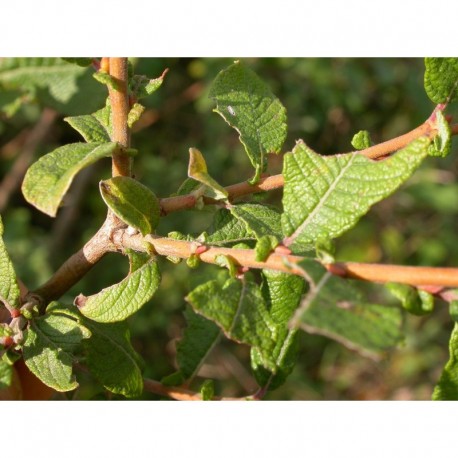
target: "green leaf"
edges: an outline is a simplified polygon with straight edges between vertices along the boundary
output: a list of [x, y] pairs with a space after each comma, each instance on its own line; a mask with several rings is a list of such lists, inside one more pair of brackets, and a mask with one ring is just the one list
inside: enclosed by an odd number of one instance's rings
[[86, 297], [82, 295], [78, 296], [75, 301], [83, 315], [92, 320], [99, 322], [108, 323], [120, 321], [124, 320], [136, 312], [153, 297], [160, 283], [160, 274], [156, 260], [152, 259], [130, 274], [121, 282], [104, 289], [98, 293], [94, 295]]
[[130, 177], [118, 176], [107, 180], [100, 182], [100, 191], [103, 199], [109, 208], [124, 222], [132, 227], [138, 229], [144, 235], [151, 234], [155, 229], [159, 223], [160, 211], [159, 201], [153, 192], [147, 187]]
[[458, 95], [457, 91], [458, 79], [458, 58], [425, 58], [425, 67], [424, 86], [427, 94], [432, 101], [436, 103], [447, 103], [456, 100]]
[[277, 329], [266, 308], [265, 302], [257, 284], [248, 280], [239, 281], [231, 278], [226, 281], [223, 286], [216, 280], [200, 285], [191, 292], [186, 298], [196, 312], [213, 321], [220, 327], [228, 338], [237, 342], [247, 344], [258, 348], [262, 356], [263, 364], [268, 367], [273, 367], [272, 353]]
[[229, 209], [232, 215], [244, 222], [246, 225], [248, 230], [252, 232], [258, 240], [265, 235], [273, 235], [280, 239], [282, 238], [281, 220], [281, 216], [278, 210], [266, 205], [250, 203], [246, 203], [247, 204], [232, 205]]
[[109, 100], [107, 100], [107, 105], [93, 114], [69, 117], [63, 119], [68, 123], [83, 136], [84, 140], [89, 143], [106, 142], [110, 142], [112, 133], [111, 118], [111, 108], [109, 104]]
[[370, 137], [370, 135], [368, 131], [360, 131], [354, 135], [351, 141], [351, 145], [357, 150], [362, 150], [370, 147], [372, 143]]
[[450, 357], [444, 368], [439, 381], [434, 390], [432, 397], [433, 400], [458, 400], [458, 323], [455, 323], [450, 339], [449, 346]]
[[256, 244], [255, 249], [255, 260], [259, 262], [265, 261], [273, 250], [278, 246], [279, 242], [276, 236], [269, 235], [265, 235], [260, 237]]
[[13, 366], [2, 360], [0, 360], [0, 390], [7, 389], [10, 385], [11, 386], [13, 374]]
[[206, 162], [199, 150], [195, 148], [190, 148], [189, 151], [190, 157], [188, 169], [188, 176], [206, 186], [206, 190], [205, 194], [215, 199], [226, 199], [228, 195], [226, 189], [217, 183], [208, 173]]
[[120, 89], [120, 86], [118, 80], [108, 73], [104, 71], [101, 70], [94, 73], [93, 74], [94, 79], [98, 81], [98, 82], [107, 86], [113, 89], [118, 90]]
[[203, 401], [209, 401], [213, 400], [214, 396], [214, 384], [213, 380], [206, 380], [202, 385], [200, 389], [200, 393]]
[[433, 156], [446, 157], [450, 153], [451, 149], [452, 134], [451, 129], [449, 124], [445, 118], [441, 110], [437, 110], [435, 114], [436, 118], [436, 126], [438, 133], [434, 138], [433, 142], [430, 146], [428, 151], [429, 155]]
[[184, 315], [188, 324], [185, 330], [182, 339], [178, 341], [176, 346], [177, 352], [177, 362], [180, 372], [185, 380], [191, 381], [199, 370], [206, 358], [220, 339], [221, 335], [221, 330], [214, 322], [209, 320], [204, 317], [193, 312], [191, 308], [185, 308]]
[[117, 143], [76, 143], [63, 146], [42, 157], [29, 168], [25, 176], [22, 186], [22, 191], [26, 200], [40, 210], [50, 216], [54, 217], [63, 198], [71, 184], [75, 175], [84, 168], [94, 163], [102, 157], [109, 157], [117, 148]]
[[226, 122], [237, 131], [252, 164], [257, 169], [251, 183], [259, 181], [260, 175], [266, 168], [266, 153], [279, 153], [286, 138], [287, 129], [286, 118], [286, 111], [280, 102], [258, 76], [239, 62], [237, 62], [226, 69], [220, 72], [214, 81], [210, 90], [209, 97], [215, 100], [216, 104], [215, 112], [221, 115]]
[[5, 246], [3, 239], [3, 233], [4, 229], [1, 217], [0, 218], [0, 301], [12, 308], [20, 308], [20, 292], [16, 277], [15, 271]]
[[207, 230], [208, 233], [207, 242], [216, 245], [221, 245], [235, 243], [248, 240], [254, 240], [256, 235], [248, 228], [246, 223], [242, 220], [233, 216], [229, 210], [225, 209], [220, 209], [215, 212], [212, 224]]
[[[96, 109], [106, 96], [103, 90], [92, 78], [92, 69], [79, 66], [59, 58], [5, 58], [0, 61], [0, 83], [6, 90], [19, 90], [28, 94], [33, 94], [46, 104], [63, 113], [70, 114], [78, 114]], [[81, 97], [82, 92], [85, 96]]]
[[294, 368], [297, 360], [298, 347], [297, 330], [289, 328], [288, 324], [299, 304], [305, 287], [305, 281], [300, 277], [275, 271], [264, 270], [263, 274], [265, 281], [263, 284], [263, 293], [266, 300], [270, 307], [269, 311], [272, 318], [278, 326], [278, 332], [273, 352], [273, 356], [275, 364], [275, 370], [269, 370], [263, 366], [259, 353], [256, 348], [251, 348], [251, 366], [256, 379], [260, 386], [267, 390], [274, 390], [283, 384]]
[[79, 348], [83, 339], [87, 339], [90, 335], [90, 331], [69, 317], [58, 315], [46, 315], [30, 322], [30, 326], [25, 333], [25, 342], [23, 348], [24, 361], [31, 372], [35, 375], [45, 384], [58, 391], [69, 391], [74, 389], [78, 386], [73, 371], [73, 364], [76, 360], [75, 354]]
[[283, 174], [285, 181], [283, 199], [284, 213], [282, 217], [282, 225], [286, 237], [283, 243], [293, 249], [304, 250], [312, 248], [317, 240], [336, 238], [355, 225], [360, 218], [376, 203], [393, 193], [402, 183], [406, 181], [427, 155], [430, 140], [423, 137], [414, 141], [401, 151], [382, 161], [372, 161], [357, 152], [332, 156], [322, 156], [314, 152], [302, 142], [298, 143], [292, 152], [285, 154]]
[[148, 77], [141, 75], [133, 75], [129, 83], [131, 92], [136, 99], [139, 100], [148, 96], [155, 92], [162, 84], [165, 76], [169, 69], [166, 69], [160, 77], [153, 79], [149, 79]]
[[391, 293], [401, 301], [403, 308], [414, 315], [421, 316], [432, 312], [434, 307], [434, 297], [425, 291], [419, 290], [409, 285], [394, 283], [387, 283], [386, 286]]
[[58, 58], [5, 58], [0, 61], [0, 81], [6, 88], [48, 88], [52, 96], [56, 99], [62, 102], [68, 101], [77, 90], [76, 79], [87, 70]]
[[135, 103], [130, 110], [128, 114], [127, 125], [128, 123], [129, 128], [133, 128], [132, 127], [140, 118], [144, 111], [147, 108], [139, 103]]
[[130, 342], [130, 333], [127, 323], [98, 323], [84, 317], [76, 307], [65, 306], [53, 301], [47, 308], [47, 313], [52, 313], [59, 316], [67, 316], [76, 320], [92, 333], [90, 338], [83, 341], [84, 350], [87, 356], [85, 361], [94, 376], [111, 392], [129, 397], [135, 397], [141, 394], [143, 387], [143, 383], [140, 357], [133, 348]]
[[310, 259], [305, 259], [298, 264], [314, 282], [303, 298], [300, 305], [289, 324], [293, 328], [300, 327], [307, 332], [324, 335], [341, 343], [351, 349], [357, 350], [364, 355], [376, 357], [378, 353], [385, 351], [397, 345], [402, 339], [402, 313], [398, 308], [366, 303], [359, 292], [350, 281], [334, 276], [318, 263]]
[[142, 393], [143, 387], [143, 380], [139, 357], [131, 345], [129, 329], [127, 323], [114, 323], [106, 324], [99, 323], [89, 320], [82, 321], [92, 333], [91, 338], [85, 342], [85, 350], [87, 354], [86, 362], [91, 371], [105, 388], [114, 393], [123, 395], [127, 397], [137, 397]]

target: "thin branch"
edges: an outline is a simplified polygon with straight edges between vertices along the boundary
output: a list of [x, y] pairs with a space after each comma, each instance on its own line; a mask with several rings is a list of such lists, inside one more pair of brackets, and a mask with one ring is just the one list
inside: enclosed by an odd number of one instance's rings
[[[374, 159], [386, 156], [405, 147], [412, 141], [423, 136], [430, 138], [434, 137], [437, 133], [433, 123], [429, 120], [418, 127], [407, 133], [398, 137], [360, 151], [359, 154], [363, 155], [369, 158]], [[230, 200], [250, 194], [282, 188], [284, 185], [284, 180], [282, 174], [262, 178], [256, 185], [251, 185], [247, 182], [238, 183], [225, 188], [228, 192], [228, 197]], [[192, 193], [186, 195], [164, 198], [160, 200], [161, 207], [163, 215], [182, 210], [194, 208], [196, 202], [196, 198]], [[204, 197], [204, 203], [209, 205], [218, 203], [218, 201], [210, 198]], [[453, 135], [458, 135], [458, 124], [454, 124], [450, 126]]]
[[[252, 185], [247, 182], [243, 182], [229, 186], [225, 188], [228, 193], [228, 197], [230, 200], [250, 194], [282, 188], [284, 184], [284, 177], [280, 174], [272, 176], [261, 178], [257, 184]], [[196, 198], [192, 193], [187, 195], [179, 196], [161, 199], [160, 203], [162, 212], [163, 216], [164, 215], [180, 210], [193, 208], [196, 203]], [[216, 204], [221, 202], [204, 196], [204, 204]]]
[[[112, 124], [113, 128], [112, 141], [117, 142], [124, 148], [130, 147], [130, 130], [127, 123], [128, 114], [130, 109], [127, 84], [128, 76], [128, 71], [127, 58], [109, 58], [109, 73], [114, 78], [117, 88], [109, 87], [109, 93], [112, 115]], [[112, 170], [112, 176], [131, 176], [131, 157], [120, 151], [113, 153]]]
[[[157, 381], [149, 379], [144, 379], [144, 390], [155, 394], [168, 397], [176, 400], [183, 401], [202, 401], [202, 396], [198, 393], [179, 387], [172, 387], [164, 385]], [[214, 396], [212, 400], [238, 401], [247, 399], [249, 398], [240, 398], [222, 397]]]
[[[458, 268], [447, 268], [415, 266], [386, 265], [350, 262], [337, 263], [323, 265], [326, 269], [334, 275], [373, 282], [395, 282], [418, 286], [426, 286], [458, 287]], [[237, 265], [248, 268], [276, 270], [297, 275], [303, 276], [303, 269], [297, 264], [305, 258], [294, 255], [287, 255], [273, 252], [265, 261], [261, 262], [255, 260], [255, 250], [217, 247], [213, 246], [207, 246], [205, 251], [199, 255], [200, 260], [207, 263], [216, 264], [216, 256], [221, 255], [229, 256]], [[113, 234], [113, 241], [119, 249], [128, 248], [138, 251], [147, 251], [145, 242], [151, 244], [159, 255], [168, 256], [173, 256], [185, 259], [190, 257], [196, 250], [196, 242], [191, 242], [148, 235], [143, 238], [140, 234], [130, 235], [122, 228]]]
[[103, 225], [98, 231], [80, 250], [65, 261], [61, 266], [44, 285], [32, 292], [33, 296], [38, 296], [43, 303], [47, 303], [60, 297], [69, 289], [88, 273], [88, 271], [108, 253], [116, 250], [110, 238], [112, 232], [118, 223], [110, 213]]
[[38, 122], [28, 134], [19, 156], [18, 156], [11, 169], [0, 184], [0, 213], [6, 208], [12, 195], [20, 186], [27, 169], [29, 166], [38, 147], [43, 141], [50, 131], [58, 114], [53, 109], [45, 108], [42, 113]]

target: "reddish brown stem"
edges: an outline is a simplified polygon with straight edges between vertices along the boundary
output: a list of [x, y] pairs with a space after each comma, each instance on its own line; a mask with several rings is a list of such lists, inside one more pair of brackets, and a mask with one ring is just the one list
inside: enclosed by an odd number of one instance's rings
[[[431, 138], [438, 133], [430, 120], [428, 120], [418, 127], [407, 133], [398, 137], [360, 151], [360, 154], [372, 159], [376, 159], [390, 154], [406, 146], [412, 141], [423, 136]], [[255, 185], [251, 185], [247, 182], [243, 182], [226, 187], [229, 200], [239, 197], [255, 193], [282, 188], [284, 184], [283, 176], [281, 174], [263, 178]], [[182, 210], [193, 208], [196, 203], [196, 198], [191, 194], [186, 195], [166, 198], [160, 200], [163, 215]], [[453, 135], [458, 135], [458, 123], [450, 126]], [[216, 200], [204, 197], [204, 204], [218, 204]]]
[[[116, 88], [109, 87], [109, 93], [112, 115], [112, 129], [113, 127], [112, 141], [117, 142], [124, 148], [130, 147], [130, 130], [127, 123], [128, 114], [130, 109], [129, 103], [127, 82], [128, 80], [128, 71], [127, 58], [109, 58], [109, 72], [116, 84]], [[131, 176], [131, 158], [121, 150], [113, 153], [112, 170], [112, 176]]]
[[[431, 286], [458, 287], [458, 268], [448, 268], [387, 265], [348, 262], [342, 263], [328, 264], [324, 266], [333, 274], [344, 277], [374, 282], [395, 282], [409, 284], [415, 286]], [[198, 257], [205, 263], [216, 264], [216, 256], [221, 255], [229, 256], [237, 265], [248, 268], [276, 270], [303, 276], [303, 269], [296, 265], [305, 258], [299, 256], [278, 254], [274, 252], [263, 262], [256, 261], [255, 250], [214, 247], [209, 248]], [[192, 242], [157, 237], [150, 235], [144, 237], [138, 235], [131, 236], [122, 229], [114, 234], [113, 241], [120, 248], [129, 248], [139, 251], [146, 251], [145, 241], [152, 245], [157, 253], [164, 256], [175, 256], [181, 258], [189, 258], [193, 253], [194, 247]]]

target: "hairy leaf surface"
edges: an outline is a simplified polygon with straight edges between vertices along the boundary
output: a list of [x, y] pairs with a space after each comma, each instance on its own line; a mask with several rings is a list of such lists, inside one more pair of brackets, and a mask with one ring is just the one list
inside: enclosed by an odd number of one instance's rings
[[40, 210], [50, 216], [54, 217], [64, 196], [71, 184], [75, 175], [84, 168], [94, 163], [101, 158], [111, 156], [117, 147], [117, 143], [76, 143], [63, 146], [42, 157], [29, 168], [25, 176], [22, 186], [22, 191], [26, 200]]
[[190, 380], [195, 376], [208, 355], [219, 340], [221, 335], [221, 330], [214, 322], [209, 320], [202, 316], [195, 313], [188, 307], [184, 313], [188, 325], [185, 329], [182, 339], [178, 341], [176, 346], [177, 350], [177, 361], [179, 369], [185, 380]]
[[458, 58], [439, 58], [425, 58], [425, 67], [424, 86], [427, 94], [432, 101], [436, 103], [445, 103], [456, 100], [458, 97]]
[[12, 308], [19, 308], [20, 304], [20, 292], [16, 277], [15, 271], [5, 246], [3, 239], [3, 234], [4, 230], [1, 216], [0, 218], [0, 301], [5, 303]]
[[265, 280], [263, 284], [263, 293], [266, 300], [270, 307], [269, 311], [271, 317], [278, 326], [278, 332], [273, 351], [273, 356], [275, 364], [275, 370], [269, 370], [264, 367], [258, 351], [255, 347], [251, 349], [251, 363], [254, 375], [260, 386], [268, 390], [273, 390], [281, 386], [292, 371], [296, 363], [298, 350], [297, 329], [290, 329], [288, 324], [299, 304], [305, 287], [305, 281], [300, 277], [275, 271], [264, 270], [263, 273]]
[[23, 348], [24, 361], [31, 372], [35, 375], [45, 384], [58, 391], [69, 391], [75, 389], [78, 384], [73, 373], [74, 354], [81, 345], [82, 339], [90, 338], [90, 331], [86, 328], [69, 317], [56, 315], [47, 315], [31, 321], [30, 326], [25, 334], [25, 342]]
[[279, 153], [286, 138], [287, 127], [286, 122], [286, 111], [279, 100], [273, 95], [269, 89], [256, 74], [238, 61], [226, 69], [220, 72], [214, 81], [210, 91], [209, 97], [215, 100], [216, 104], [215, 111], [223, 117], [225, 121], [239, 133], [239, 137], [256, 171], [253, 182], [258, 181], [261, 173], [266, 169], [266, 153]]
[[450, 357], [443, 370], [442, 374], [438, 383], [434, 390], [432, 398], [435, 400], [458, 400], [458, 323], [455, 323], [450, 339], [449, 346]]
[[10, 385], [11, 386], [13, 374], [13, 366], [10, 364], [0, 359], [0, 390], [7, 389]]
[[[92, 78], [92, 70], [58, 58], [3, 58], [0, 62], [0, 83], [5, 89], [12, 90], [18, 89], [32, 95], [36, 96], [46, 104], [66, 114], [78, 114], [96, 109], [107, 95]], [[84, 91], [85, 97], [80, 97]]]
[[87, 364], [91, 371], [104, 387], [110, 391], [117, 394], [121, 394], [127, 397], [137, 397], [142, 393], [143, 387], [143, 380], [139, 357], [133, 348], [130, 342], [130, 333], [127, 323], [99, 323], [89, 320], [82, 321], [92, 333], [91, 338], [85, 342], [85, 348], [87, 355]]
[[270, 316], [260, 290], [257, 284], [248, 280], [241, 281], [231, 278], [225, 282], [223, 286], [216, 280], [205, 283], [194, 289], [186, 298], [196, 312], [213, 321], [220, 327], [229, 339], [252, 346], [257, 347], [262, 356], [263, 364], [270, 368], [274, 367], [272, 351], [276, 337], [277, 328]]
[[305, 250], [313, 247], [314, 243], [321, 239], [329, 239], [336, 238], [355, 225], [360, 218], [376, 203], [393, 193], [413, 172], [427, 155], [430, 140], [426, 138], [419, 138], [389, 158], [381, 161], [372, 161], [357, 152], [332, 156], [322, 156], [314, 152], [302, 142], [298, 143], [292, 152], [285, 155], [283, 173], [285, 181], [283, 200], [284, 212], [282, 216], [282, 225], [285, 236], [284, 244], [296, 250]]
[[85, 141], [89, 143], [106, 142], [110, 142], [112, 133], [111, 118], [111, 107], [107, 102], [107, 106], [90, 115], [85, 115], [69, 117], [63, 119], [81, 134]]
[[88, 297], [80, 296], [75, 300], [82, 314], [92, 320], [103, 323], [109, 323], [123, 321], [137, 311], [152, 298], [160, 283], [160, 273], [155, 259], [150, 259], [149, 261], [130, 274], [123, 280], [119, 283], [104, 289], [98, 293]]
[[105, 388], [114, 393], [123, 395], [127, 397], [135, 397], [141, 394], [143, 387], [143, 383], [140, 357], [133, 348], [130, 341], [130, 331], [127, 323], [98, 323], [83, 316], [76, 307], [65, 306], [53, 301], [48, 307], [47, 312], [60, 316], [71, 317], [91, 332], [90, 338], [83, 341], [83, 346], [86, 356], [85, 362], [93, 374]]
[[137, 229], [144, 235], [151, 234], [159, 224], [160, 210], [159, 200], [151, 190], [133, 178], [121, 176], [118, 176], [101, 182], [100, 187], [101, 194], [103, 199], [109, 208], [124, 222], [132, 227]]
[[307, 276], [315, 282], [304, 296], [290, 323], [291, 328], [300, 327], [310, 333], [320, 334], [338, 341], [348, 347], [370, 356], [375, 356], [379, 353], [394, 347], [402, 340], [402, 313], [398, 308], [366, 303], [359, 292], [350, 281], [334, 276], [318, 263], [310, 259], [306, 259], [298, 264], [307, 272]]

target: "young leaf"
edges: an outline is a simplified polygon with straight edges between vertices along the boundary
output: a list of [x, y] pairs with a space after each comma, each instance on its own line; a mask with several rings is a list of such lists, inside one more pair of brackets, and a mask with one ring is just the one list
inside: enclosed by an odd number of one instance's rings
[[258, 182], [261, 173], [266, 169], [266, 153], [279, 153], [286, 138], [287, 129], [286, 120], [286, 111], [279, 100], [273, 95], [269, 89], [256, 74], [238, 61], [226, 69], [220, 72], [214, 81], [210, 90], [209, 97], [215, 100], [216, 104], [215, 112], [221, 115], [226, 122], [237, 131], [252, 164], [257, 169], [251, 183]]
[[436, 103], [447, 103], [456, 100], [458, 96], [458, 58], [425, 58], [425, 67], [424, 86], [427, 94], [432, 101]]
[[103, 199], [109, 208], [125, 223], [137, 229], [144, 235], [151, 234], [155, 229], [159, 223], [160, 211], [159, 201], [153, 192], [148, 188], [133, 178], [121, 176], [117, 176], [107, 180], [100, 182], [100, 191]]
[[213, 380], [206, 380], [202, 385], [200, 389], [200, 393], [203, 401], [209, 401], [213, 400], [214, 394], [214, 384]]
[[15, 271], [3, 241], [3, 233], [4, 229], [1, 217], [0, 218], [0, 307], [2, 302], [10, 308], [19, 308], [20, 304], [20, 292], [16, 277]]
[[87, 356], [86, 362], [91, 371], [98, 380], [103, 384], [105, 388], [114, 393], [123, 395], [127, 397], [137, 397], [142, 393], [143, 387], [143, 381], [139, 358], [132, 346], [130, 342], [130, 333], [127, 323], [115, 323], [105, 324], [99, 323], [89, 320], [84, 320], [83, 322], [92, 334], [91, 338], [85, 342], [84, 346]]
[[277, 329], [266, 308], [265, 302], [257, 284], [246, 279], [242, 281], [231, 278], [227, 280], [223, 286], [216, 280], [200, 285], [191, 292], [186, 299], [196, 312], [213, 321], [220, 327], [229, 339], [258, 348], [265, 366], [271, 368], [275, 368], [272, 356], [272, 351], [276, 337]]
[[298, 347], [297, 330], [288, 328], [288, 324], [299, 304], [305, 287], [305, 281], [300, 277], [275, 271], [264, 270], [263, 274], [265, 281], [263, 284], [263, 292], [270, 307], [269, 313], [278, 326], [278, 333], [273, 352], [273, 356], [275, 363], [275, 370], [268, 370], [263, 365], [259, 353], [256, 348], [251, 348], [251, 366], [256, 379], [260, 386], [267, 390], [273, 390], [281, 386], [292, 371], [296, 364]]
[[310, 249], [317, 240], [336, 238], [355, 225], [360, 218], [369, 210], [371, 206], [391, 194], [406, 180], [420, 164], [427, 154], [430, 140], [426, 138], [419, 138], [386, 160], [380, 161], [372, 161], [357, 152], [333, 156], [322, 156], [314, 152], [302, 142], [298, 143], [292, 153], [285, 153], [283, 174], [285, 181], [283, 200], [284, 212], [282, 216], [282, 224], [284, 232], [287, 236], [283, 243], [293, 249], [300, 250]]
[[35, 375], [45, 384], [57, 391], [69, 391], [75, 389], [78, 385], [73, 372], [74, 354], [78, 349], [83, 339], [90, 337], [90, 331], [69, 317], [57, 315], [46, 315], [30, 322], [30, 326], [25, 333], [25, 342], [23, 348], [24, 361], [31, 372]]
[[133, 95], [137, 100], [139, 100], [148, 96], [155, 92], [162, 85], [164, 78], [168, 71], [166, 68], [160, 77], [153, 79], [149, 79], [148, 77], [141, 75], [133, 75], [129, 83], [130, 88]]
[[428, 151], [431, 156], [445, 157], [449, 154], [451, 150], [451, 146], [452, 134], [450, 126], [446, 119], [441, 110], [435, 112], [436, 118], [436, 126], [438, 133], [434, 138], [433, 142], [430, 146]]
[[137, 311], [152, 298], [160, 283], [160, 273], [155, 259], [151, 258], [150, 261], [144, 264], [119, 283], [104, 289], [98, 293], [94, 295], [86, 297], [81, 295], [77, 297], [75, 301], [83, 315], [92, 320], [102, 323], [109, 323], [123, 321]]
[[352, 139], [351, 144], [356, 150], [362, 150], [370, 147], [372, 143], [370, 137], [370, 135], [368, 131], [360, 131], [354, 135]]
[[111, 108], [108, 101], [105, 107], [90, 115], [86, 115], [67, 117], [63, 119], [80, 133], [86, 142], [90, 143], [105, 142], [110, 142], [112, 133], [111, 118]]
[[103, 157], [109, 157], [117, 148], [117, 143], [77, 143], [63, 146], [42, 157], [29, 168], [25, 176], [22, 186], [22, 191], [26, 200], [43, 212], [53, 217], [56, 215], [58, 208], [74, 177], [79, 171], [95, 162]]
[[135, 103], [130, 110], [128, 114], [127, 125], [128, 123], [129, 128], [133, 128], [132, 127], [140, 118], [144, 111], [147, 108], [139, 103]]
[[458, 400], [458, 323], [455, 323], [451, 336], [449, 344], [450, 357], [444, 368], [439, 381], [434, 390], [432, 397], [433, 400]]
[[394, 283], [387, 283], [386, 286], [391, 293], [401, 301], [403, 308], [414, 315], [421, 316], [432, 312], [434, 307], [434, 300], [433, 296], [425, 291], [419, 290], [409, 285]]
[[401, 327], [402, 323], [402, 313], [398, 308], [365, 303], [360, 294], [349, 281], [332, 275], [320, 264], [310, 259], [306, 259], [299, 264], [314, 282], [303, 298], [300, 305], [289, 324], [294, 328], [299, 326], [307, 332], [320, 334], [336, 340], [351, 349], [357, 350], [361, 353], [370, 356], [374, 356], [397, 345], [402, 339]]
[[190, 157], [188, 171], [188, 176], [193, 179], [205, 185], [206, 187], [206, 195], [215, 199], [227, 199], [228, 194], [224, 187], [218, 184], [208, 173], [206, 162], [199, 150], [195, 148], [189, 148]]
[[182, 339], [178, 341], [176, 346], [177, 352], [177, 361], [180, 372], [185, 380], [192, 380], [199, 370], [204, 361], [221, 337], [221, 330], [214, 322], [209, 320], [202, 316], [195, 313], [191, 309], [187, 307], [184, 313], [188, 326], [185, 329]]
[[260, 237], [256, 244], [255, 249], [255, 260], [261, 262], [266, 260], [271, 252], [277, 247], [279, 243], [278, 239], [274, 236], [270, 235], [265, 235]]

